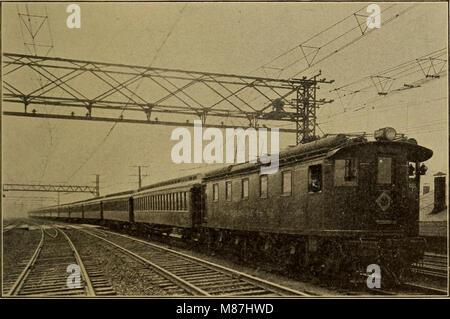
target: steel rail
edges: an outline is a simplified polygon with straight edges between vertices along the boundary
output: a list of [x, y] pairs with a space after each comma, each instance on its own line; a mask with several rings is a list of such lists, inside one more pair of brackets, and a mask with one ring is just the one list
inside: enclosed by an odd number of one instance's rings
[[65, 232], [60, 229], [56, 228], [55, 229], [57, 232], [55, 236], [52, 235], [45, 231], [43, 225], [35, 224], [40, 227], [41, 233], [41, 238], [38, 246], [27, 264], [15, 282], [6, 295], [7, 296], [14, 296], [18, 295], [26, 281], [33, 268], [36, 264], [36, 262], [44, 245], [45, 234], [55, 239], [60, 231], [63, 234], [69, 245], [73, 253], [81, 272], [83, 279], [85, 283], [85, 290], [87, 296], [96, 296], [92, 283], [89, 277], [83, 262], [76, 248], [71, 240]]
[[40, 227], [41, 233], [41, 238], [39, 243], [35, 251], [27, 264], [13, 285], [7, 293], [6, 296], [12, 296], [17, 294], [20, 290], [29, 274], [39, 255], [42, 249], [44, 241], [44, 231], [42, 227]]
[[[311, 296], [310, 294], [302, 292], [267, 281], [226, 267], [195, 257], [152, 243], [146, 241], [122, 234], [120, 234], [105, 230], [100, 230], [96, 229], [99, 231], [112, 234], [118, 236], [126, 238], [146, 245], [160, 250], [168, 252], [194, 262], [205, 265], [218, 271], [244, 280], [250, 283], [265, 289], [272, 292], [284, 295]], [[231, 293], [229, 296], [233, 296]], [[226, 295], [220, 295], [223, 296], [228, 296]], [[100, 236], [96, 236], [100, 238]]]
[[96, 294], [92, 283], [90, 279], [87, 271], [79, 253], [78, 252], [72, 241], [69, 237], [63, 230], [59, 229], [59, 230], [62, 234], [67, 240], [74, 254], [77, 261], [77, 263], [80, 268], [81, 273], [84, 280], [85, 284], [86, 295], [90, 297], [92, 296], [96, 296]]
[[111, 241], [86, 230], [77, 228], [69, 225], [71, 227], [75, 229], [95, 237], [104, 241], [120, 250], [146, 264], [153, 268], [156, 272], [163, 276], [184, 289], [190, 293], [194, 295], [211, 296], [209, 293], [193, 285], [167, 270], [160, 266], [119, 245]]

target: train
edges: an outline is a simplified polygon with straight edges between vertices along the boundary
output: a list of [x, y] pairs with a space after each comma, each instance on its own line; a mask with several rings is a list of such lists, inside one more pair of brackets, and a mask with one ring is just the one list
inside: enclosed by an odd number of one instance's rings
[[164, 181], [133, 190], [62, 205], [43, 208], [29, 212], [30, 217], [89, 223], [97, 223], [129, 231], [175, 237], [189, 244], [202, 246], [211, 251], [227, 250], [245, 261], [262, 260], [298, 271], [306, 271], [320, 277], [345, 279], [363, 277], [369, 265], [379, 265], [385, 282], [400, 283], [411, 264], [423, 257], [425, 242], [419, 235], [419, 201], [420, 179], [427, 169], [424, 163], [433, 156], [432, 150], [418, 144], [416, 140], [397, 133], [392, 127], [376, 130], [371, 141], [367, 135], [335, 134], [279, 151], [279, 168], [276, 173], [264, 175], [259, 168], [265, 164], [259, 161], [228, 165], [202, 174], [194, 174]]

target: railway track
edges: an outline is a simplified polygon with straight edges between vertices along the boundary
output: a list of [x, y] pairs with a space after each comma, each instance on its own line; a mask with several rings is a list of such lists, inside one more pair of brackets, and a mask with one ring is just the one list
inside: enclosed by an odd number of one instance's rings
[[[89, 296], [110, 295], [115, 293], [102, 275], [88, 260], [82, 260], [80, 255], [67, 234], [62, 230], [52, 226], [44, 225], [39, 225], [41, 232], [41, 239], [29, 262], [23, 261], [24, 267], [20, 274], [14, 273], [5, 274], [5, 279], [3, 285], [4, 296], [69, 296], [73, 297], [82, 296]], [[68, 279], [71, 275], [79, 276], [79, 281], [75, 276], [73, 281]]]
[[447, 285], [448, 270], [448, 266], [447, 255], [438, 254], [426, 252], [423, 259], [419, 262], [412, 265], [411, 271], [415, 274], [421, 275], [436, 281], [440, 281], [444, 284]]
[[405, 282], [399, 286], [392, 290], [376, 289], [370, 290], [371, 294], [380, 295], [448, 295], [447, 286], [447, 255], [437, 254], [429, 252], [426, 252], [423, 259], [419, 262], [412, 265], [411, 270], [414, 277], [410, 278], [414, 281]]
[[5, 225], [4, 223], [3, 227], [2, 232], [4, 234], [8, 232], [17, 227], [20, 223], [18, 222], [11, 222]]
[[285, 287], [203, 260], [167, 248], [159, 245], [125, 235], [98, 229], [85, 230], [79, 227], [68, 226], [101, 240], [111, 246], [156, 272], [160, 277], [154, 282], [162, 288], [170, 289], [174, 295], [211, 296], [217, 297], [234, 296], [311, 296], [310, 294]]

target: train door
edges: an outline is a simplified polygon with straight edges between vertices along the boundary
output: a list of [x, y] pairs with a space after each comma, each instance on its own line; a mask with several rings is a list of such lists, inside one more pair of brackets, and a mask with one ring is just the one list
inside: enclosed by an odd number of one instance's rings
[[307, 228], [318, 229], [322, 227], [323, 217], [323, 183], [324, 185], [323, 176], [323, 167], [322, 162], [318, 164], [313, 164], [308, 166], [307, 173], [307, 197], [306, 218]]
[[377, 167], [376, 172], [375, 197], [376, 223], [379, 229], [386, 230], [392, 229], [398, 227], [398, 218], [397, 214], [399, 213], [396, 206], [399, 202], [399, 189], [404, 182], [399, 179], [400, 175], [397, 169], [396, 158], [390, 154], [379, 154], [376, 159]]
[[420, 177], [420, 171], [419, 162], [412, 163], [408, 161], [408, 178], [406, 194], [407, 194], [406, 200], [407, 202], [404, 206], [408, 210], [401, 212], [409, 219], [404, 221], [407, 226], [406, 232], [411, 236], [417, 236], [419, 232], [418, 222], [419, 218]]
[[130, 197], [128, 200], [129, 215], [129, 219], [131, 223], [134, 223], [134, 204], [133, 197]]

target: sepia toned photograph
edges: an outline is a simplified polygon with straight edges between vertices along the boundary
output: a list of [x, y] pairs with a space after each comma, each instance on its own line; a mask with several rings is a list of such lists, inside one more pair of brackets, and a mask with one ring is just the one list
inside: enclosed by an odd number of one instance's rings
[[[1, 1], [1, 299], [72, 298], [78, 299], [155, 298], [177, 299], [176, 314], [204, 316], [244, 314], [273, 314], [276, 309], [269, 299], [378, 298], [449, 298], [448, 219], [448, 88], [448, 2], [41, 2]], [[225, 299], [218, 307], [189, 304], [190, 298]], [[267, 302], [250, 302], [256, 298]]]

